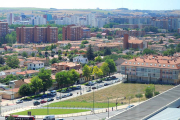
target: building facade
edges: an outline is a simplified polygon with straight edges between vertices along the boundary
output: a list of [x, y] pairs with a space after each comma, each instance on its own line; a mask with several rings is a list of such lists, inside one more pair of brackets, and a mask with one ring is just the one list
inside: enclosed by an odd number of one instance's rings
[[56, 43], [58, 40], [58, 28], [56, 27], [49, 27], [51, 26], [45, 27], [40, 27], [34, 26], [36, 27], [20, 27], [16, 28], [17, 38], [17, 42], [20, 43]]
[[148, 83], [158, 83], [175, 84], [179, 84], [180, 82], [180, 58], [178, 57], [157, 56], [150, 55], [148, 56], [146, 56], [140, 57], [125, 61], [121, 66], [121, 73], [127, 75], [127, 80], [132, 81]]
[[8, 23], [6, 22], [0, 22], [0, 38], [3, 38], [3, 40], [8, 33]]
[[88, 58], [86, 58], [81, 55], [78, 56], [73, 58], [73, 62], [75, 63], [75, 62], [84, 64], [88, 63]]
[[7, 19], [8, 25], [12, 25], [14, 21], [14, 14], [13, 13], [9, 13], [8, 15], [7, 13]]

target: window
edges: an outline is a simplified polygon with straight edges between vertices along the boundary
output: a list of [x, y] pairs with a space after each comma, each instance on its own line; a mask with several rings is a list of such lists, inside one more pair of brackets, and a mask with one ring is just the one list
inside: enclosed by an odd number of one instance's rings
[[148, 63], [145, 64], [148, 65]]
[[162, 66], [165, 67], [165, 65]]
[[170, 65], [167, 66], [170, 67]]
[[174, 66], [175, 65], [171, 66], [174, 67]]
[[140, 64], [139, 62], [138, 65]]
[[154, 66], [157, 66], [157, 64], [154, 64]]
[[128, 63], [131, 64], [131, 62]]
[[161, 67], [161, 64], [159, 64], [159, 67]]
[[135, 62], [134, 63], [135, 65]]
[[127, 62], [124, 63], [127, 64]]
[[144, 65], [144, 63], [141, 64]]
[[152, 64], [149, 65], [152, 66]]

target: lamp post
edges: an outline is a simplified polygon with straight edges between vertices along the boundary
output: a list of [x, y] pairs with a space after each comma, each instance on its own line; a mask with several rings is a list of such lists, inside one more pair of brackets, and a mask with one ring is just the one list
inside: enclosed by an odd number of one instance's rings
[[117, 111], [117, 107], [118, 101], [117, 103], [119, 96], [116, 100], [116, 109]]
[[109, 117], [109, 97], [107, 97], [108, 101], [108, 119]]

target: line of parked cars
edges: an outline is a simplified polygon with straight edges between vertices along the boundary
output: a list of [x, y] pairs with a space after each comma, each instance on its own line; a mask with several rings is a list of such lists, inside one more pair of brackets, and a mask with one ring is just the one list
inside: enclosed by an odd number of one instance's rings
[[68, 97], [73, 95], [73, 93], [67, 93], [69, 94], [65, 94], [61, 96], [57, 96], [56, 99], [57, 100]]

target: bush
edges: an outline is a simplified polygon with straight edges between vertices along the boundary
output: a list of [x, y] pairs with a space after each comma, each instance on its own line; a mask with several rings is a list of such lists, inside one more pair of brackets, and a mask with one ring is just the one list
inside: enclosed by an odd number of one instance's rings
[[155, 93], [155, 96], [161, 93], [157, 92], [159, 91], [155, 91], [154, 95]]
[[140, 93], [135, 95], [137, 99], [138, 98], [142, 98], [144, 96]]

